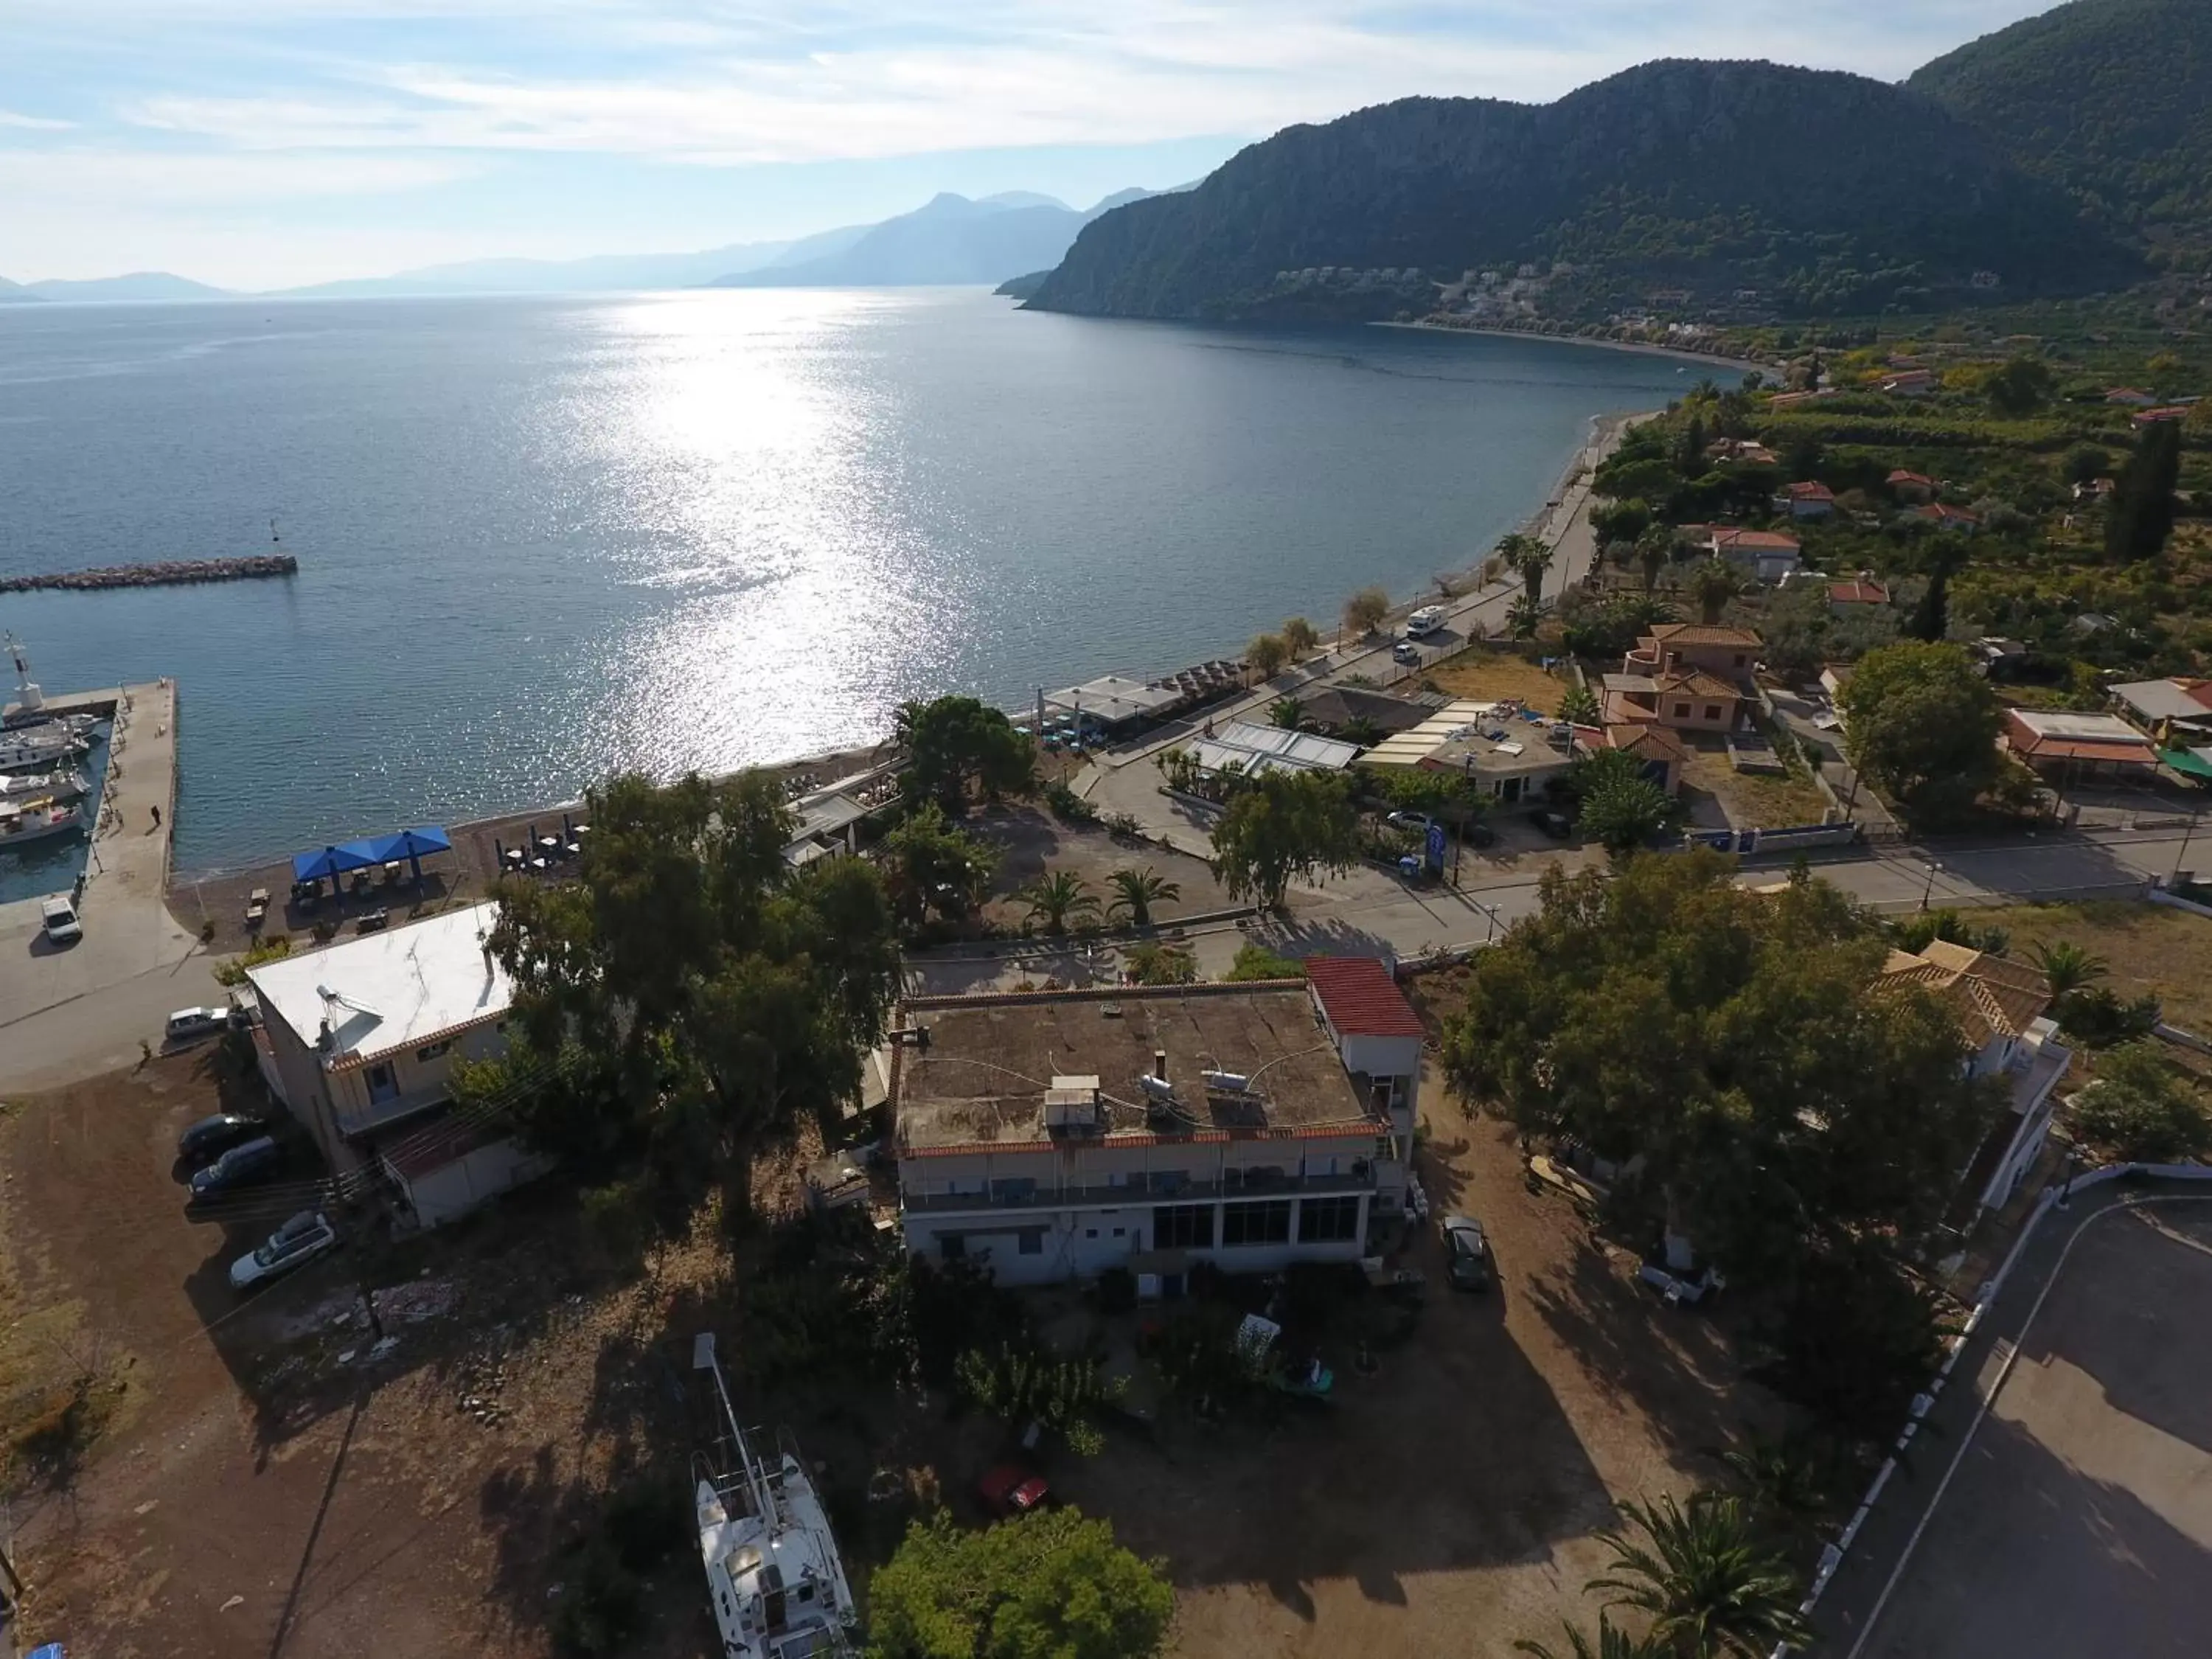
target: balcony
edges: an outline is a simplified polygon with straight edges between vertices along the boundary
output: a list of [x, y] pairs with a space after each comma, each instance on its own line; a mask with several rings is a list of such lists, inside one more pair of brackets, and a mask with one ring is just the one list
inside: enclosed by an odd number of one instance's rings
[[1374, 1190], [1377, 1181], [1372, 1169], [1362, 1175], [1309, 1176], [1289, 1175], [1261, 1182], [1238, 1181], [1231, 1182], [1189, 1181], [1173, 1188], [1139, 1184], [1112, 1185], [1071, 1183], [1054, 1188], [1041, 1184], [1021, 1197], [988, 1192], [920, 1194], [902, 1191], [902, 1208], [909, 1214], [1028, 1211], [1070, 1208], [1147, 1208], [1157, 1206], [1293, 1196], [1339, 1194]]

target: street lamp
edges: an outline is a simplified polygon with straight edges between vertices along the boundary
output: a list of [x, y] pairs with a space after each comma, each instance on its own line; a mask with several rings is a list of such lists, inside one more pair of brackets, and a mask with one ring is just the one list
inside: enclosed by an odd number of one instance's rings
[[2184, 840], [2179, 851], [2167, 884], [2168, 890], [2172, 891], [2178, 886], [2191, 842], [2196, 830], [2200, 824], [2203, 814], [2201, 809], [2192, 812], [2185, 831]]
[[1929, 908], [1932, 897], [1932, 890], [1936, 878], [1944, 867], [1937, 861], [1931, 859], [1927, 861], [1927, 879], [1919, 908], [1923, 913]]

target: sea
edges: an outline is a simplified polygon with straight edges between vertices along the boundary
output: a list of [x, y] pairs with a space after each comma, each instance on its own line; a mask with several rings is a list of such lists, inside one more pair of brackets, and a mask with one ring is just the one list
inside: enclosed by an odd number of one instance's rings
[[176, 868], [230, 869], [340, 838], [567, 801], [615, 769], [724, 770], [873, 742], [902, 700], [959, 691], [1009, 708], [1105, 672], [1148, 678], [1240, 650], [1253, 634], [1302, 614], [1328, 633], [1349, 593], [1370, 582], [1409, 597], [1437, 573], [1463, 568], [1547, 501], [1599, 414], [1658, 407], [1710, 371], [1692, 363], [1556, 342], [1378, 328], [1265, 331], [1034, 314], [979, 289], [707, 291], [592, 296], [0, 306], [0, 574], [284, 550], [300, 560], [293, 578], [161, 589], [0, 594], [0, 629], [19, 635], [49, 694], [173, 677], [179, 696]]

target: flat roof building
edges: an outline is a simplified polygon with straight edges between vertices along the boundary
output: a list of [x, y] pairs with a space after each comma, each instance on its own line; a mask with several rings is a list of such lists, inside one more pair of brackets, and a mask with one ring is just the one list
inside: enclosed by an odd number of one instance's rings
[[1403, 1216], [1419, 1071], [1421, 1027], [1381, 961], [1316, 958], [1309, 981], [917, 998], [902, 1006], [886, 1059], [907, 1247], [926, 1259], [986, 1261], [1000, 1283], [1042, 1283], [1126, 1267], [1175, 1291], [1191, 1263], [1209, 1260], [1231, 1271], [1273, 1271], [1296, 1259], [1354, 1260], [1367, 1252], [1370, 1232]]
[[1339, 771], [1350, 765], [1360, 750], [1355, 744], [1270, 725], [1240, 720], [1227, 722], [1187, 747], [1201, 769], [1217, 773], [1234, 765], [1249, 775], [1272, 770]]
[[1518, 705], [1464, 700], [1450, 702], [1416, 726], [1387, 738], [1358, 758], [1362, 767], [1413, 769], [1460, 775], [1482, 785], [1485, 793], [1507, 802], [1516, 801], [1567, 769], [1573, 757], [1571, 728], [1547, 718], [1531, 720]]
[[2160, 763], [2157, 750], [2148, 738], [2117, 715], [2010, 708], [2005, 714], [2005, 743], [2018, 757], [2039, 770], [2069, 766], [2078, 770], [2150, 770]]

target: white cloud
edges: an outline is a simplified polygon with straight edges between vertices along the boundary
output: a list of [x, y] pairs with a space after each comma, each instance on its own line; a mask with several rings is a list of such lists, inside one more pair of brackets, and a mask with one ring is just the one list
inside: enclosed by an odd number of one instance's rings
[[32, 131], [58, 131], [72, 130], [77, 124], [70, 121], [35, 116], [0, 107], [0, 128]]
[[0, 149], [0, 195], [18, 204], [34, 200], [83, 204], [106, 203], [165, 211], [174, 208], [392, 193], [448, 182], [478, 171], [481, 164], [462, 158], [429, 156], [246, 155], [67, 149]]

